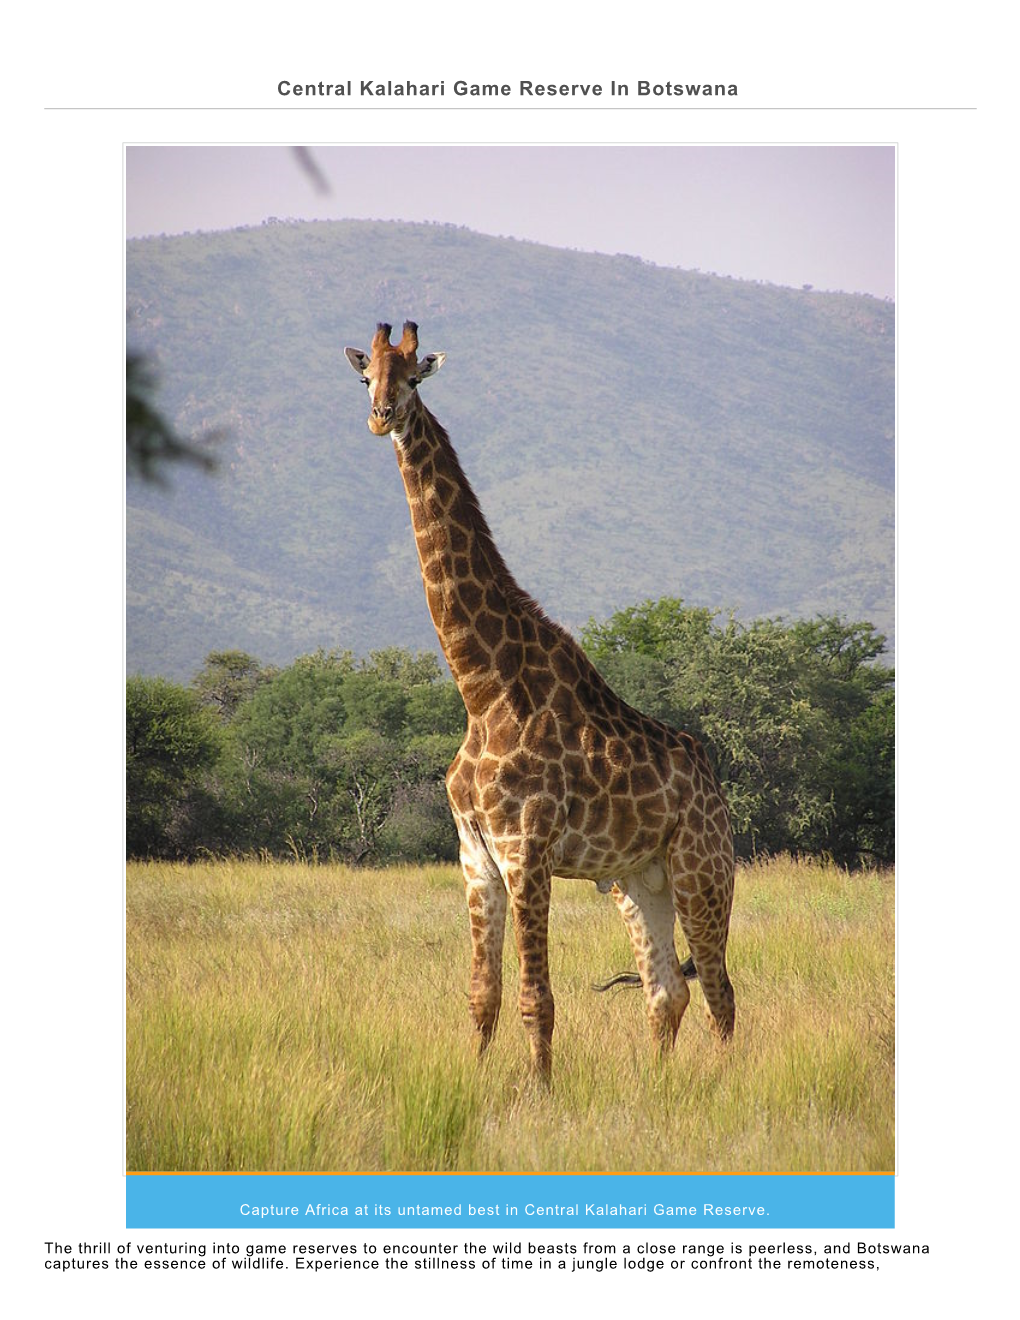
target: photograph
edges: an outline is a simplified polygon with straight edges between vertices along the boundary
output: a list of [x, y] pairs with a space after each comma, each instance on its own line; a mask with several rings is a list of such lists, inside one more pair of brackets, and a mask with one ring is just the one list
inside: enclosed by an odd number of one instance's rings
[[132, 145], [125, 147], [126, 1167], [129, 1173], [891, 1174], [895, 1171], [896, 149], [893, 144]]

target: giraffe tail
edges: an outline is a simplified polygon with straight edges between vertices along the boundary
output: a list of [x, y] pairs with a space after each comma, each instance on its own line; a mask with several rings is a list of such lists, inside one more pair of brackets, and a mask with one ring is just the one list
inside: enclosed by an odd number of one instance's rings
[[[620, 973], [601, 983], [593, 983], [592, 989], [599, 993], [603, 993], [616, 986], [639, 987], [643, 984], [638, 973]], [[693, 958], [689, 957], [679, 968], [686, 980], [696, 980], [698, 975]]]

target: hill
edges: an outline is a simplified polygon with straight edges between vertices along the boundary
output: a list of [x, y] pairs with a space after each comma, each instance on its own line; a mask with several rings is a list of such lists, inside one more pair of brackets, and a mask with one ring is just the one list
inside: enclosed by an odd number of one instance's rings
[[788, 289], [481, 235], [453, 226], [351, 221], [268, 223], [258, 228], [131, 241], [127, 254], [128, 337], [159, 369], [159, 405], [184, 436], [219, 429], [217, 473], [177, 468], [167, 489], [129, 481], [127, 525], [128, 671], [188, 679], [212, 649], [241, 648], [276, 664], [321, 646], [366, 651], [387, 645], [437, 649], [420, 581], [404, 496], [390, 442], [369, 435], [365, 397], [341, 353], [345, 343], [366, 348], [377, 320], [420, 322], [421, 352], [447, 351], [444, 371], [424, 386], [426, 402], [447, 428], [512, 572], [555, 618], [571, 628], [648, 597], [676, 594], [692, 604], [733, 608], [742, 618], [836, 612], [872, 622], [891, 637], [894, 619], [894, 308], [872, 297]]

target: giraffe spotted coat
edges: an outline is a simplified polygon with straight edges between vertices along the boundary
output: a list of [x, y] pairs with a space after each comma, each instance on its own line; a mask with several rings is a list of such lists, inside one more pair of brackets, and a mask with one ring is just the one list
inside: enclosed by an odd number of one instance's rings
[[507, 908], [511, 911], [520, 968], [519, 1004], [537, 1074], [550, 1075], [554, 1009], [548, 962], [548, 919], [552, 876], [587, 879], [613, 894], [631, 939], [654, 1045], [660, 1051], [671, 1049], [690, 995], [674, 948], [674, 922], [680, 920], [716, 1031], [726, 1039], [734, 1028], [734, 997], [724, 961], [734, 883], [732, 839], [728, 810], [718, 781], [699, 742], [631, 708], [612, 691], [574, 640], [518, 586], [504, 562], [446, 433], [417, 393], [420, 382], [440, 369], [446, 355], [417, 356], [417, 326], [407, 321], [399, 345], [390, 344], [391, 327], [380, 323], [368, 353], [348, 347], [345, 354], [370, 391], [369, 430], [393, 439], [408, 501], [428, 607], [468, 716], [466, 737], [447, 775], [448, 794], [459, 837], [472, 941], [470, 1009], [483, 1053], [495, 1031], [502, 998], [502, 954]]

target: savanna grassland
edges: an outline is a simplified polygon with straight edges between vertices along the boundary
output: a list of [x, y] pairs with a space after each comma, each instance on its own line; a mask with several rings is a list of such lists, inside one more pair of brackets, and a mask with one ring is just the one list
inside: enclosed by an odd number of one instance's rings
[[729, 959], [737, 996], [737, 1035], [725, 1048], [710, 1034], [697, 985], [673, 1055], [661, 1066], [651, 1060], [640, 992], [624, 989], [596, 996], [590, 983], [634, 964], [613, 900], [583, 882], [555, 881], [549, 946], [557, 1011], [552, 1089], [528, 1081], [526, 1043], [516, 1010], [516, 967], [511, 936], [506, 943], [504, 1010], [495, 1043], [479, 1066], [467, 1012], [468, 932], [459, 872], [451, 866], [373, 870], [243, 860], [203, 864], [129, 863], [127, 875], [127, 1151], [130, 1170], [213, 1170], [876, 1171], [894, 1168], [894, 901], [892, 872], [850, 873], [830, 865], [781, 859], [739, 869]]

